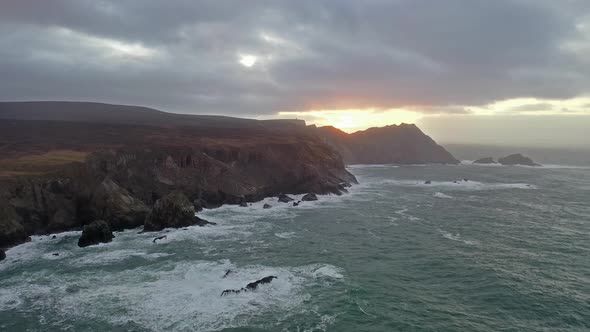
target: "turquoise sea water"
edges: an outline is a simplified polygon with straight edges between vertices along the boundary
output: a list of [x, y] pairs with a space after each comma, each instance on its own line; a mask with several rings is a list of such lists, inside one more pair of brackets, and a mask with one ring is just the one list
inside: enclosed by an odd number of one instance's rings
[[[86, 248], [77, 248], [78, 231], [60, 234], [54, 239], [44, 236], [7, 251], [8, 259], [0, 263], [0, 331], [448, 331], [590, 331], [590, 168], [543, 168], [476, 166], [457, 166], [353, 166], [351, 170], [361, 182], [348, 196], [322, 196], [319, 201], [295, 207], [269, 199], [246, 208], [227, 206], [198, 214], [219, 224], [215, 226], [140, 235], [136, 230], [118, 233], [112, 243]], [[270, 284], [261, 286], [257, 291], [221, 297], [223, 289], [244, 287], [248, 283], [268, 275], [279, 277]], [[164, 234], [168, 238], [154, 245], [151, 239]], [[270, 210], [261, 209], [265, 201], [275, 206]], [[228, 268], [235, 272], [222, 278]]]

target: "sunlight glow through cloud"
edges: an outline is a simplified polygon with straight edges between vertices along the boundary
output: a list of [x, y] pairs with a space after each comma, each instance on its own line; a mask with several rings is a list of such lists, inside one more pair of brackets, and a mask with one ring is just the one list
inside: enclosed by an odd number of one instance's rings
[[78, 44], [98, 49], [106, 55], [133, 58], [142, 58], [153, 57], [158, 52], [154, 49], [149, 48], [139, 43], [129, 43], [114, 39], [98, 37], [89, 35], [68, 29], [64, 28], [58, 28], [55, 33], [62, 38]]
[[258, 60], [257, 56], [246, 54], [242, 55], [240, 55], [240, 57], [239, 61], [243, 66], [247, 67], [251, 67], [255, 65]]
[[325, 110], [314, 110], [303, 112], [280, 112], [278, 117], [287, 118], [292, 118], [294, 117], [305, 120], [309, 124], [314, 124], [318, 126], [333, 126], [347, 132], [353, 132], [371, 127], [375, 127], [403, 123], [414, 123], [423, 116], [419, 113], [402, 109], [393, 109], [381, 110], [370, 108], [368, 109]]

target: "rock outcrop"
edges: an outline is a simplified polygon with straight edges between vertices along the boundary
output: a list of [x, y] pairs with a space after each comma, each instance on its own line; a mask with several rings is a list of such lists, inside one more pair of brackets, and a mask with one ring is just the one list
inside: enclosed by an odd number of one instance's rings
[[0, 250], [0, 261], [4, 260], [6, 257], [6, 256], [5, 252], [1, 249]]
[[473, 162], [473, 164], [496, 164], [497, 162], [491, 157], [486, 157], [484, 158], [478, 159]]
[[4, 203], [0, 202], [0, 248], [9, 247], [26, 241], [28, 235], [25, 229], [19, 221], [20, 218], [16, 212], [15, 208], [11, 206], [5, 202]]
[[0, 179], [0, 248], [24, 242], [30, 234], [44, 234], [69, 230], [81, 226], [80, 221], [76, 219], [77, 203], [75, 196], [71, 192], [73, 187], [71, 181], [58, 177], [50, 179], [21, 179], [15, 177], [6, 179]]
[[288, 203], [295, 200], [291, 197], [285, 194], [282, 194], [282, 193], [278, 195], [278, 202], [287, 203]]
[[532, 159], [522, 155], [523, 154], [512, 154], [501, 159], [499, 157], [498, 162], [503, 165], [515, 165], [534, 166], [542, 166], [539, 164], [534, 162]]
[[165, 228], [180, 228], [193, 225], [199, 220], [195, 220], [195, 210], [193, 205], [183, 193], [175, 191], [156, 201], [151, 211], [146, 218], [144, 226], [144, 231], [159, 231]]
[[95, 245], [101, 243], [106, 243], [111, 242], [114, 236], [109, 225], [106, 221], [101, 220], [97, 220], [87, 225], [85, 225], [81, 236], [79, 239], [78, 244], [79, 247], [86, 247], [91, 245]]
[[347, 164], [459, 164], [458, 160], [413, 124], [402, 124], [376, 128], [371, 128], [366, 130], [348, 134], [334, 127], [321, 127], [316, 129], [316, 133], [326, 142], [338, 150]]
[[316, 195], [312, 193], [308, 193], [302, 197], [301, 201], [316, 201], [318, 200], [317, 195]]
[[89, 212], [92, 219], [99, 219], [107, 221], [112, 229], [116, 231], [120, 231], [124, 229], [129, 229], [138, 227], [144, 224], [145, 219], [149, 210], [145, 204], [140, 200], [132, 197], [126, 189], [122, 188], [109, 178], [101, 182], [93, 194], [89, 204]]

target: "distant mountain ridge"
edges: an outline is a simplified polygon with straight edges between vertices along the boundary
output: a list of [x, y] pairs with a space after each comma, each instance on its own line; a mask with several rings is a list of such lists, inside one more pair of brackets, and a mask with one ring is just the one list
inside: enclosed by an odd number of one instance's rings
[[8, 119], [34, 121], [58, 121], [92, 123], [140, 125], [153, 126], [179, 126], [188, 127], [192, 126], [214, 128], [260, 128], [264, 127], [271, 128], [281, 126], [305, 127], [305, 121], [292, 119], [280, 120], [259, 120], [213, 115], [201, 115], [170, 113], [161, 111], [151, 108], [138, 106], [120, 105], [92, 102], [48, 101], [34, 101], [32, 102], [0, 102], [0, 119]]
[[[31, 135], [37, 136], [49, 127], [60, 127], [74, 135], [81, 135], [85, 137], [84, 133], [106, 125], [131, 126], [129, 135], [125, 135], [123, 139], [141, 143], [146, 135], [154, 134], [147, 128], [154, 127], [176, 130], [186, 133], [189, 139], [199, 136], [204, 137], [259, 137], [263, 131], [267, 135], [278, 135], [297, 132], [299, 135], [316, 136], [336, 150], [347, 164], [426, 164], [430, 163], [449, 164], [458, 164], [460, 162], [412, 123], [371, 128], [350, 134], [331, 126], [322, 127], [306, 126], [305, 121], [292, 119], [278, 120], [260, 120], [210, 115], [200, 115], [169, 113], [146, 107], [89, 102], [51, 101], [34, 101], [32, 102], [0, 102], [0, 120], [28, 121], [34, 126], [29, 128]], [[99, 145], [113, 136], [102, 138], [94, 136], [93, 141]], [[141, 129], [142, 134], [131, 135], [135, 129]], [[45, 138], [51, 141], [56, 135], [46, 134]], [[40, 137], [35, 143], [45, 143]], [[198, 132], [190, 128], [199, 128]]]
[[347, 164], [458, 164], [459, 162], [456, 158], [419, 129], [415, 124], [403, 124], [371, 128], [350, 134], [331, 126], [321, 127], [316, 129], [317, 134], [326, 142], [338, 150]]

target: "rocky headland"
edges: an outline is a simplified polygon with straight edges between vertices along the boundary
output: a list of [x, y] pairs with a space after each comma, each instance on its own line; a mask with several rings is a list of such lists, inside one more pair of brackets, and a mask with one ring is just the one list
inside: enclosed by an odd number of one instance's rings
[[[110, 232], [143, 227], [143, 231], [159, 231], [168, 227], [202, 226], [211, 224], [194, 215], [204, 208], [215, 208], [227, 203], [245, 207], [266, 197], [277, 197], [277, 204], [288, 203], [294, 207], [304, 202], [318, 200], [317, 195], [348, 193], [348, 187], [357, 182], [354, 176], [345, 169], [345, 163], [390, 163], [411, 164], [434, 163], [459, 163], [454, 157], [413, 125], [389, 126], [348, 134], [331, 127], [317, 128], [299, 120], [254, 120], [215, 116], [199, 116], [167, 113], [142, 107], [73, 102], [26, 102], [22, 103], [0, 103], [0, 206], [0, 249], [23, 243], [31, 236], [73, 230], [83, 230], [82, 246], [109, 241]], [[299, 201], [295, 201], [287, 194], [307, 194]]]
[[315, 128], [318, 135], [327, 143], [333, 147], [340, 153], [347, 164], [459, 164], [458, 160], [430, 137], [425, 134], [414, 124], [401, 124], [369, 129], [350, 134], [331, 126]]
[[[29, 236], [79, 229], [97, 220], [103, 220], [113, 231], [144, 226], [149, 231], [171, 226], [183, 226], [200, 223], [194, 217], [194, 211], [226, 204], [242, 204], [285, 193], [296, 194], [343, 194], [349, 185], [356, 183], [355, 177], [347, 171], [340, 154], [309, 131], [300, 121], [261, 121], [220, 117], [205, 117], [170, 114], [146, 108], [87, 103], [0, 103], [0, 130], [3, 134], [0, 143], [0, 248], [6, 248], [26, 241]], [[179, 206], [184, 213], [172, 215]], [[182, 193], [169, 198], [172, 192]]]

